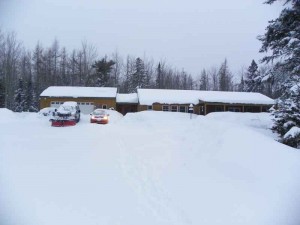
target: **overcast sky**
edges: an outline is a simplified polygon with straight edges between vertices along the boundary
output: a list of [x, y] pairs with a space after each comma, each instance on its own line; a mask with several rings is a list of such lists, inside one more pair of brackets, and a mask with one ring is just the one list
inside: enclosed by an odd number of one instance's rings
[[263, 34], [268, 21], [277, 17], [281, 9], [281, 5], [270, 6], [263, 4], [264, 0], [174, 0], [108, 0], [104, 1], [98, 0], [0, 0], [0, 26], [5, 31], [16, 31], [19, 39], [23, 41], [24, 45], [29, 48], [33, 48], [39, 40], [45, 46], [50, 46], [54, 39], [57, 38], [61, 46], [66, 46], [69, 50], [73, 48], [79, 48], [82, 40], [86, 40], [97, 47], [100, 56], [110, 54], [116, 50], [122, 55], [146, 56], [155, 60], [165, 59], [170, 64], [179, 69], [183, 68], [187, 71], [196, 75], [204, 68], [208, 68], [214, 65], [220, 65], [226, 57], [233, 72], [238, 71], [243, 65], [248, 67], [253, 59], [258, 60], [262, 57], [258, 53], [261, 44], [256, 38], [259, 34]]

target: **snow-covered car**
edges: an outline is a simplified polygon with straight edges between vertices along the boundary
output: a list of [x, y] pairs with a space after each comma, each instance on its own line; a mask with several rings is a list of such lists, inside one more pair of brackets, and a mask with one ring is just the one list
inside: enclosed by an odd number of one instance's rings
[[65, 126], [74, 125], [80, 121], [80, 110], [78, 105], [77, 102], [69, 101], [65, 102], [53, 113], [53, 116], [51, 120], [52, 122], [52, 126]]
[[101, 109], [97, 109], [93, 111], [90, 115], [90, 122], [93, 123], [107, 124], [109, 121], [109, 114], [105, 111], [107, 110]]

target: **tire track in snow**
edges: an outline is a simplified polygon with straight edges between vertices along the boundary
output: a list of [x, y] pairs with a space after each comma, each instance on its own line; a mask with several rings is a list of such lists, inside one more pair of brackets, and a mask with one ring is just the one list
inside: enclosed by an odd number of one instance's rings
[[[168, 224], [180, 224], [184, 225], [188, 224], [192, 224], [185, 214], [185, 212], [176, 205], [160, 185], [153, 179], [149, 173], [147, 165], [144, 160], [143, 160], [138, 156], [131, 153], [130, 149], [124, 140], [120, 138], [118, 142], [120, 156], [119, 160], [120, 160], [119, 164], [127, 180], [132, 187], [137, 192], [139, 199], [142, 208], [148, 208], [151, 212], [153, 216], [156, 220], [160, 222], [159, 224], [167, 225]], [[148, 213], [144, 211], [143, 213]]]

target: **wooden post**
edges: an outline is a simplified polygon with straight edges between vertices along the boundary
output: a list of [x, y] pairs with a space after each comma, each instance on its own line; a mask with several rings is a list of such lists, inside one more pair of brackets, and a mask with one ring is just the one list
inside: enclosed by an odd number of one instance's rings
[[243, 112], [245, 112], [244, 108], [244, 104], [242, 107]]
[[223, 110], [225, 113], [226, 109], [226, 105], [223, 106]]
[[207, 111], [206, 104], [204, 104], [204, 115], [206, 115]]
[[260, 112], [262, 112], [262, 106], [260, 106]]

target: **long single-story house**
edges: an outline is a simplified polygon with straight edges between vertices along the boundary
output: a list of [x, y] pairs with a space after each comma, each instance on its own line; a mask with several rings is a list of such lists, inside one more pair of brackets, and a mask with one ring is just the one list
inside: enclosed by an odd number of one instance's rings
[[59, 107], [59, 105], [66, 101], [76, 101], [79, 105], [80, 109], [82, 113], [88, 113], [92, 112], [96, 108], [104, 108], [102, 109], [112, 108], [116, 109], [116, 104], [117, 88], [107, 87], [81, 87], [59, 86], [51, 86], [46, 89], [40, 94], [40, 108], [51, 107]]
[[201, 115], [205, 115], [211, 112], [227, 111], [238, 112], [265, 112], [275, 104], [274, 100], [260, 93], [238, 92], [205, 91], [193, 90], [181, 90], [159, 89], [137, 89], [137, 93], [125, 94], [121, 94], [117, 93], [117, 88], [105, 87], [76, 87], [52, 86], [43, 91], [40, 97], [40, 108], [51, 107], [57, 107], [65, 101], [77, 101], [83, 113], [90, 113], [96, 108], [113, 108], [123, 114], [130, 112], [135, 112], [147, 110], [181, 112], [188, 112], [191, 105], [193, 109], [193, 113]]
[[138, 107], [138, 111], [149, 110], [183, 112], [188, 112], [189, 106], [191, 103], [193, 106], [193, 113], [201, 115], [205, 115], [211, 112], [225, 111], [240, 112], [265, 112], [275, 104], [274, 100], [260, 93], [244, 92], [232, 92], [210, 91], [186, 90], [151, 89], [138, 89], [137, 91], [139, 102]]

